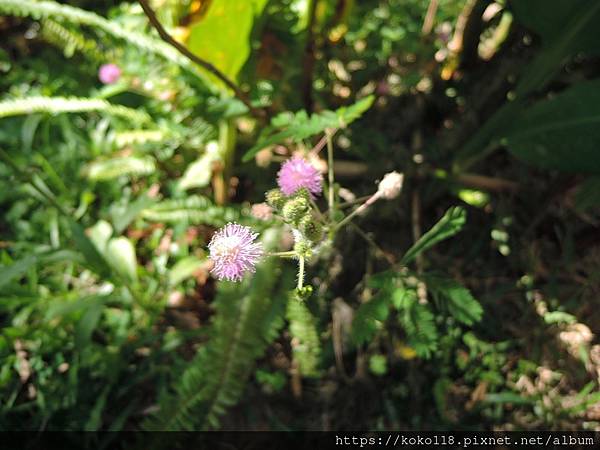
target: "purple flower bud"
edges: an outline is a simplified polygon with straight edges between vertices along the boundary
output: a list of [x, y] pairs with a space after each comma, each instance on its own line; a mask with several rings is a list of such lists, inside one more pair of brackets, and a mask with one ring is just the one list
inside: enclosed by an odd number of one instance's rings
[[277, 181], [280, 188], [284, 195], [288, 196], [292, 195], [302, 188], [306, 189], [313, 195], [319, 195], [322, 191], [322, 177], [318, 170], [304, 159], [300, 157], [294, 157], [284, 162], [279, 172]]
[[114, 84], [120, 79], [121, 75], [121, 69], [115, 64], [111, 63], [102, 65], [99, 69], [98, 76], [100, 80], [103, 84]]

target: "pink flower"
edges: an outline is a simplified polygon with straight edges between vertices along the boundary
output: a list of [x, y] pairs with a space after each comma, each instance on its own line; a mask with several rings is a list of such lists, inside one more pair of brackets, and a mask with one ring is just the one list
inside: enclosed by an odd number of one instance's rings
[[273, 216], [273, 209], [268, 204], [264, 203], [259, 203], [257, 204], [253, 204], [251, 208], [251, 215], [257, 219], [265, 221], [270, 220]]
[[306, 188], [312, 195], [316, 195], [322, 193], [322, 177], [318, 170], [304, 159], [300, 157], [294, 157], [284, 162], [279, 172], [277, 181], [280, 188], [284, 195], [289, 196], [293, 194], [301, 188]]
[[115, 64], [111, 63], [102, 65], [99, 69], [98, 76], [100, 80], [103, 84], [114, 84], [120, 79], [121, 75], [121, 69]]
[[216, 232], [208, 246], [210, 253], [210, 259], [215, 263], [212, 271], [216, 276], [220, 280], [226, 279], [232, 281], [240, 281], [246, 271], [254, 272], [256, 264], [263, 254], [262, 244], [253, 242], [258, 237], [258, 233], [253, 233], [249, 227], [244, 226], [234, 223], [229, 223]]

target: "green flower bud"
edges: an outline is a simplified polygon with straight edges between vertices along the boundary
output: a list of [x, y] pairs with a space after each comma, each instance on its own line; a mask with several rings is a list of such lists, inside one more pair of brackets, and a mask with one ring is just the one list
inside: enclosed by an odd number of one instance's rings
[[301, 218], [299, 225], [300, 230], [306, 238], [313, 242], [313, 243], [318, 242], [323, 238], [323, 229], [321, 224], [317, 221], [314, 218], [311, 214], [307, 214]]
[[305, 257], [310, 257], [311, 253], [311, 247], [309, 242], [305, 240], [302, 240], [297, 242], [294, 246], [294, 250], [297, 254], [302, 255]]
[[266, 202], [272, 207], [276, 209], [281, 209], [284, 204], [286, 200], [284, 196], [280, 190], [276, 189], [272, 189], [266, 193]]
[[299, 220], [304, 216], [309, 209], [309, 205], [307, 200], [303, 198], [299, 197], [288, 200], [283, 206], [282, 210], [282, 214], [285, 220], [295, 225], [298, 224]]
[[303, 187], [299, 189], [298, 189], [294, 195], [297, 198], [302, 198], [308, 201], [309, 200], [311, 195], [309, 191], [305, 188]]

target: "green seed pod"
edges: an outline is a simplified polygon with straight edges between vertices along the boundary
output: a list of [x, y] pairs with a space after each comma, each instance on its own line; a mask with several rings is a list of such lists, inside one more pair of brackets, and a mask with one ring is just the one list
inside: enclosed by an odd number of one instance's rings
[[272, 189], [266, 193], [266, 202], [272, 207], [278, 210], [282, 208], [286, 200], [281, 191], [277, 189]]
[[306, 199], [299, 197], [301, 198], [294, 198], [287, 201], [283, 206], [282, 210], [282, 214], [285, 220], [295, 225], [297, 225], [299, 221], [306, 213], [309, 209], [309, 205]]
[[306, 238], [314, 243], [318, 242], [322, 239], [323, 235], [323, 229], [321, 224], [315, 220], [311, 214], [306, 214], [300, 221], [299, 226], [300, 230]]

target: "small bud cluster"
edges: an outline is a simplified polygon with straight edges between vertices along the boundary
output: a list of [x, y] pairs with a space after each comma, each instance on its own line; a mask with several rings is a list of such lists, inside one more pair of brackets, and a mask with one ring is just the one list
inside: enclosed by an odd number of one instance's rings
[[[305, 261], [322, 248], [324, 235], [323, 217], [314, 202], [316, 197], [323, 192], [321, 173], [310, 163], [301, 157], [293, 157], [282, 164], [277, 180], [278, 188], [268, 191], [265, 196], [266, 202], [253, 205], [251, 211], [252, 216], [260, 220], [271, 220], [273, 216], [278, 217], [291, 226], [295, 243], [293, 252], [284, 252], [278, 256], [293, 256], [297, 258], [299, 266], [298, 286], [297, 291], [302, 293], [301, 297], [310, 295], [309, 286], [303, 287], [304, 267]], [[210, 257], [214, 264], [213, 273], [220, 279], [240, 281], [246, 272], [253, 272], [256, 264], [265, 255], [261, 243], [255, 241], [259, 235], [249, 228], [234, 223], [230, 223], [215, 233], [209, 245]], [[330, 223], [326, 225], [329, 233], [338, 229], [350, 221], [355, 215], [360, 215], [379, 199], [393, 200], [401, 193], [403, 182], [403, 174], [394, 171], [386, 174], [378, 185], [377, 191], [349, 214], [344, 217], [341, 210], [330, 209]], [[347, 201], [355, 201], [354, 195], [349, 192], [344, 192]], [[115, 68], [104, 68], [106, 72]], [[339, 220], [335, 214], [342, 215]]]
[[291, 196], [284, 196], [282, 192], [274, 188], [266, 194], [267, 203], [282, 217], [284, 221], [302, 233], [303, 237], [314, 243], [321, 241], [323, 237], [323, 228], [321, 224], [315, 216], [308, 199], [310, 194], [306, 189], [301, 189]]

